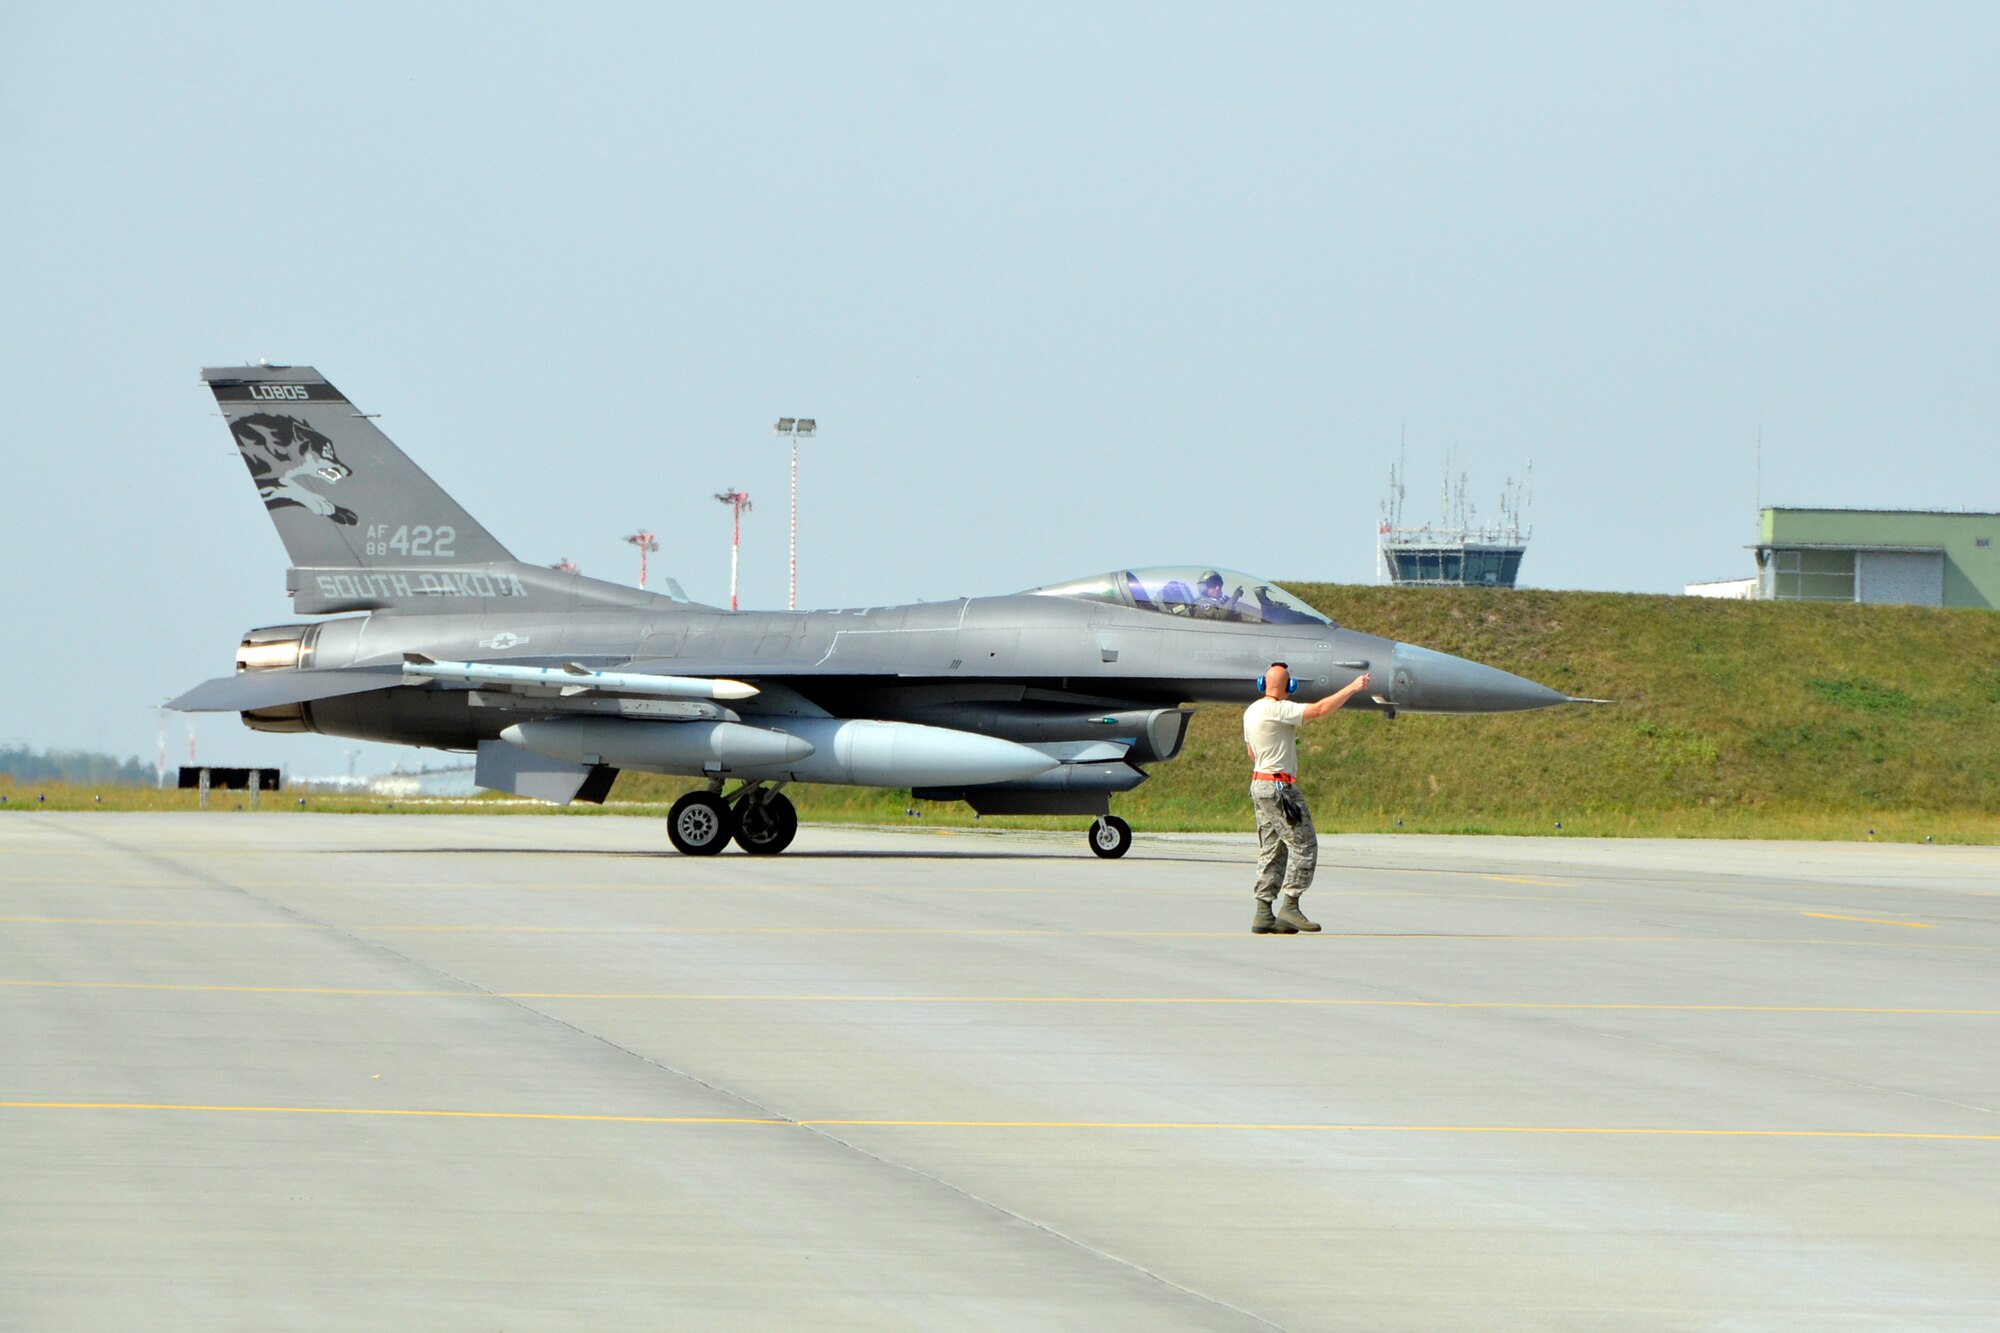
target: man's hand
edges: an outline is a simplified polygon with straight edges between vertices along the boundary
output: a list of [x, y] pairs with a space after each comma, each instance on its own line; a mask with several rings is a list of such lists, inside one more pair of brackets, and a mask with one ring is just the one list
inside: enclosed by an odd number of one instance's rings
[[1364, 673], [1325, 699], [1306, 706], [1304, 717], [1308, 721], [1315, 720], [1341, 708], [1349, 699], [1367, 687], [1371, 677]]

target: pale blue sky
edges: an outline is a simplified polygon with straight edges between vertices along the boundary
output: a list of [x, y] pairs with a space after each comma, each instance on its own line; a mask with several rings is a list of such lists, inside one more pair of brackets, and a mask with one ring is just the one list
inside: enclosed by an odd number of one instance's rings
[[[196, 370], [258, 356], [319, 366], [521, 557], [636, 579], [624, 533], [648, 524], [664, 538], [657, 564], [704, 601], [727, 599], [728, 484], [746, 488], [745, 604], [784, 604], [786, 461], [769, 428], [781, 412], [822, 421], [804, 468], [801, 604], [841, 605], [1000, 592], [1125, 564], [1199, 560], [1294, 579], [1373, 581], [1372, 538], [1399, 432], [1408, 431], [1413, 518], [1428, 517], [1449, 447], [1484, 508], [1531, 457], [1536, 481], [1524, 584], [1654, 592], [1749, 571], [1760, 425], [1765, 503], [2000, 508], [2000, 9], [1990, 5], [922, 6], [127, 5], [14, 3], [0, 13], [0, 386], [11, 409], [2, 481], [9, 575], [0, 589], [0, 740], [152, 753], [155, 703], [227, 667], [242, 628], [287, 620], [282, 554]], [[201, 724], [206, 756], [332, 771], [343, 743], [258, 736], [218, 717]]]

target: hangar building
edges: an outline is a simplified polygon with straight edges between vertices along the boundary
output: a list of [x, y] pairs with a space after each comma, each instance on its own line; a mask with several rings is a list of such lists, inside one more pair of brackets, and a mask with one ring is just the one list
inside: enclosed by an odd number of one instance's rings
[[1887, 603], [1954, 608], [2000, 608], [2000, 512], [1775, 508], [1762, 509], [1760, 540], [1755, 548], [1758, 571], [1755, 595], [1761, 599]]

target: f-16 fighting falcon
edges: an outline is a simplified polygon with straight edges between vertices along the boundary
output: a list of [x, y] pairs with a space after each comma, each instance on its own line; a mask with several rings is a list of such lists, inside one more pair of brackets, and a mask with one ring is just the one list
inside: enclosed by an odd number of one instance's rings
[[1009, 595], [913, 605], [809, 612], [730, 611], [689, 601], [672, 582], [664, 595], [519, 562], [314, 368], [259, 365], [203, 371], [293, 565], [286, 582], [295, 615], [332, 618], [253, 629], [240, 639], [235, 674], [206, 682], [171, 702], [177, 710], [237, 712], [253, 730], [322, 734], [475, 753], [478, 785], [553, 802], [603, 802], [620, 768], [706, 780], [671, 807], [667, 835], [683, 854], [781, 853], [798, 831], [788, 783], [827, 783], [910, 789], [917, 800], [964, 800], [982, 814], [1093, 814], [1088, 844], [1101, 857], [1124, 855], [1133, 834], [1108, 804], [1181, 750], [1193, 703], [1248, 704], [1267, 663], [1289, 661], [1301, 701], [1322, 699], [1366, 673], [1369, 692], [1348, 705], [1383, 712], [1488, 713], [1571, 703], [1563, 694], [1489, 666], [1337, 626], [1273, 583], [1208, 567], [1126, 569]]

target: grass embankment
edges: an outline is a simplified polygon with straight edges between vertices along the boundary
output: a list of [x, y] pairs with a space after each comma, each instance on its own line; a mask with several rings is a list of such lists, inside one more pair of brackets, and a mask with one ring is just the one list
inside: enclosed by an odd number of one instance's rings
[[[1575, 706], [1499, 717], [1332, 718], [1302, 732], [1306, 788], [1330, 827], [1482, 832], [1553, 832], [1729, 836], [1912, 837], [2000, 840], [2000, 615], [1912, 608], [1734, 602], [1608, 594], [1306, 586], [1297, 591], [1340, 622], [1496, 665], [1572, 694], [1615, 699], [1610, 707]], [[1191, 739], [1185, 771], [1141, 789], [1167, 816], [1199, 798], [1188, 780], [1218, 782], [1240, 768], [1240, 740], [1229, 716], [1209, 716]]]
[[[1486, 662], [1575, 694], [1616, 699], [1612, 707], [1569, 707], [1501, 717], [1335, 716], [1302, 732], [1304, 783], [1322, 831], [1549, 834], [1728, 837], [1865, 838], [2000, 842], [2000, 613], [1891, 607], [1730, 602], [1673, 597], [1535, 591], [1423, 590], [1299, 583], [1286, 585], [1345, 625]], [[1198, 713], [1183, 755], [1113, 807], [1139, 829], [1245, 830], [1250, 826], [1238, 709], [1215, 707]], [[195, 793], [28, 786], [0, 781], [6, 811], [49, 797], [44, 808], [195, 809]], [[907, 793], [810, 786], [791, 790], [807, 820], [914, 823]], [[661, 811], [689, 782], [625, 773], [613, 791], [613, 811]], [[435, 803], [324, 794], [306, 798], [318, 810], [523, 810], [512, 802]], [[924, 825], [972, 823], [964, 805], [921, 805]], [[263, 809], [297, 809], [297, 793], [265, 794]], [[1076, 828], [1085, 820], [996, 820], [1000, 824]], [[211, 808], [247, 807], [247, 793], [216, 793]]]

